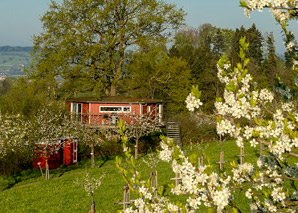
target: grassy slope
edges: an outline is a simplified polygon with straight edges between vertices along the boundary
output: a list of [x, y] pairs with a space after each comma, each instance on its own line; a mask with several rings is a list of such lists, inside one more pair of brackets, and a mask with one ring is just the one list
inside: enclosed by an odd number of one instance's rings
[[[90, 200], [81, 186], [74, 184], [75, 178], [83, 178], [85, 173], [86, 167], [89, 167], [90, 162], [82, 162], [79, 166], [71, 168], [56, 170], [51, 170], [51, 180], [45, 181], [41, 178], [39, 170], [26, 171], [19, 175], [13, 177], [0, 179], [0, 186], [2, 190], [10, 185], [10, 188], [0, 192], [0, 212], [87, 212], [89, 209]], [[99, 160], [95, 164], [102, 167], [93, 170], [88, 168], [93, 177], [101, 175], [105, 170], [107, 173], [102, 184], [95, 194], [96, 208], [98, 212], [115, 212], [121, 209], [122, 205], [115, 205], [114, 203], [119, 201], [122, 197], [122, 187], [124, 183], [123, 179], [114, 164], [114, 159], [111, 159], [106, 162]], [[220, 146], [215, 142], [203, 147], [199, 147], [200, 151], [196, 149], [186, 151], [189, 154], [195, 152], [197, 153], [202, 152], [210, 159], [210, 163], [214, 165], [218, 172], [218, 166], [217, 162], [219, 157]], [[159, 178], [158, 176], [159, 185], [163, 185], [166, 190], [165, 194], [169, 194], [168, 183], [175, 183], [169, 179], [174, 177], [174, 173], [169, 169], [169, 164], [161, 162], [158, 166]], [[225, 161], [230, 162], [238, 159], [239, 149], [230, 141], [224, 144], [223, 149], [225, 152]], [[254, 159], [260, 150], [247, 147], [245, 151], [247, 161]], [[241, 192], [236, 199], [241, 206], [244, 212], [249, 211], [247, 201]], [[151, 169], [146, 166], [141, 159], [138, 162], [144, 178], [147, 178]], [[183, 199], [175, 197], [176, 201]], [[225, 167], [230, 167], [228, 162]]]

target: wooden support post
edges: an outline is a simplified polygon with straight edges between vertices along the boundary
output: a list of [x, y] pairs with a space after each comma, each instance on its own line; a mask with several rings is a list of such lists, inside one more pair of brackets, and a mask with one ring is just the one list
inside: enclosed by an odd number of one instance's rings
[[198, 168], [204, 165], [204, 163], [203, 156], [202, 156], [198, 158]]
[[114, 203], [117, 204], [122, 204], [123, 206], [123, 210], [126, 210], [129, 206], [134, 200], [130, 200], [130, 189], [128, 185], [125, 185], [123, 188], [123, 200], [119, 202]]
[[48, 180], [49, 180], [50, 177], [49, 172], [48, 158], [46, 156], [45, 162], [46, 160], [46, 173], [45, 171], [46, 175], [45, 173], [45, 179]]
[[223, 170], [224, 168], [224, 162], [225, 164], [224, 157], [224, 151], [221, 151], [220, 154], [220, 161], [216, 163], [219, 163], [220, 166], [220, 170]]
[[128, 186], [126, 186], [126, 201], [125, 199], [126, 204], [126, 208], [128, 208], [130, 203], [130, 190]]
[[158, 181], [157, 180], [157, 171], [153, 172], [151, 172], [149, 176], [150, 180], [150, 182], [151, 186], [157, 188]]
[[42, 172], [41, 162], [39, 162], [37, 163], [40, 169], [40, 171], [42, 175], [42, 177], [44, 177], [43, 170]]
[[130, 190], [128, 186], [129, 185], [125, 185], [123, 188], [123, 210], [126, 210], [126, 207], [127, 209], [130, 203]]
[[171, 178], [170, 180], [175, 180], [175, 186], [178, 186], [181, 181], [181, 178], [179, 174], [177, 172], [175, 175], [175, 178]]
[[244, 155], [245, 157], [244, 152], [244, 147], [240, 147], [240, 156], [239, 154], [240, 159], [240, 163], [241, 165], [244, 164]]
[[126, 186], [124, 186], [123, 189], [123, 210], [126, 210]]
[[150, 182], [150, 186], [154, 188], [154, 194], [156, 195], [158, 183], [157, 178], [157, 174], [158, 174], [156, 170], [155, 172], [151, 172], [149, 176]]

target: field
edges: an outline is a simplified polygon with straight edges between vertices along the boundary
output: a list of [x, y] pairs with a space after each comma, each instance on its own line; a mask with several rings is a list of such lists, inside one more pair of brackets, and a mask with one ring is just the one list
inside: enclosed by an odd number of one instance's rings
[[0, 75], [5, 74], [3, 75], [9, 76], [18, 75], [22, 75], [24, 74], [22, 70], [22, 65], [24, 65], [24, 67], [28, 67], [30, 63], [30, 56], [29, 52], [31, 51], [31, 48], [27, 47], [0, 47]]
[[[122, 188], [125, 183], [121, 175], [115, 166], [115, 162], [114, 157], [104, 159], [97, 159], [95, 169], [89, 169], [90, 161], [81, 162], [76, 166], [66, 168], [66, 167], [55, 170], [51, 170], [51, 179], [48, 181], [43, 180], [39, 170], [29, 170], [10, 177], [2, 177], [0, 180], [0, 212], [88, 212], [91, 200], [81, 186], [74, 183], [75, 178], [82, 179], [85, 175], [86, 170], [94, 177], [98, 177], [106, 171], [106, 174], [101, 185], [95, 193], [96, 210], [99, 212], [115, 212], [123, 207], [115, 203], [120, 201], [122, 197]], [[186, 151], [187, 154], [196, 153], [199, 155], [202, 153], [209, 159], [210, 164], [214, 165], [214, 169], [218, 171], [219, 167], [217, 162], [219, 158], [220, 147], [218, 143], [214, 142], [202, 146], [188, 147]], [[169, 184], [175, 182], [169, 179], [175, 176], [167, 163], [160, 162], [157, 169], [159, 174], [158, 179], [159, 185], [163, 186], [166, 194], [173, 198], [182, 202], [184, 197], [175, 197], [169, 194]], [[226, 141], [222, 148], [225, 153], [226, 168], [229, 168], [232, 161], [237, 161], [239, 153], [239, 148], [235, 146], [234, 141]], [[142, 178], [146, 179], [151, 171], [144, 163], [142, 159], [147, 159], [146, 155], [137, 161], [138, 167], [142, 174]], [[259, 150], [258, 148], [245, 147], [245, 160], [250, 161], [258, 156]], [[249, 211], [247, 201], [241, 191], [235, 202], [239, 203], [244, 212]]]

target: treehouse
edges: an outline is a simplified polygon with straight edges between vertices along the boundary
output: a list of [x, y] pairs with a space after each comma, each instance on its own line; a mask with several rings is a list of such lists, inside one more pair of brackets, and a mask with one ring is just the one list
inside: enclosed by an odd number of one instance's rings
[[111, 96], [105, 96], [107, 97], [95, 98], [74, 98], [67, 101], [68, 108], [72, 115], [72, 119], [74, 119], [84, 124], [96, 125], [107, 126], [115, 126], [121, 118], [129, 124], [131, 121], [133, 116], [137, 116], [142, 115], [156, 117], [161, 124], [163, 116], [163, 105], [161, 100], [153, 99], [148, 99], [127, 97]]

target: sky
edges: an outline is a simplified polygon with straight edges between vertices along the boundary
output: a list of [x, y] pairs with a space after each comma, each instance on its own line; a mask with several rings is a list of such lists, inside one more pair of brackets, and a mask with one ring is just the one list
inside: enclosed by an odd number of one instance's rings
[[[276, 40], [277, 53], [283, 54], [284, 50], [281, 33], [281, 28], [278, 26], [268, 10], [265, 10], [261, 13], [253, 12], [250, 19], [243, 14], [243, 8], [239, 7], [239, 3], [238, 0], [164, 0], [170, 3], [176, 3], [178, 8], [183, 8], [188, 15], [185, 17], [186, 25], [197, 28], [204, 23], [209, 23], [217, 27], [234, 29], [239, 28], [243, 25], [247, 29], [254, 23], [263, 34], [267, 32], [273, 32]], [[33, 41], [32, 36], [37, 35], [42, 32], [42, 24], [40, 21], [40, 17], [47, 11], [50, 0], [0, 0], [0, 46], [8, 45], [13, 46], [33, 46]], [[294, 23], [289, 26], [294, 30], [294, 34], [298, 35], [297, 23]], [[57, 0], [56, 1], [61, 2], [61, 0]]]

